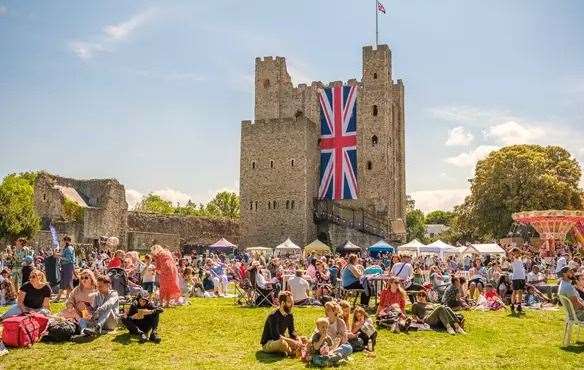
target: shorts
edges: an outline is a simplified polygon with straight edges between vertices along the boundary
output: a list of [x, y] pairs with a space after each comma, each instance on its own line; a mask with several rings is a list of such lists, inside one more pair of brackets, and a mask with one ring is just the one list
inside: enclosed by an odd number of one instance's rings
[[154, 289], [154, 282], [143, 282], [141, 287], [149, 293], [153, 293]]
[[524, 290], [526, 282], [525, 279], [518, 279], [516, 280], [512, 280], [512, 287], [513, 291]]

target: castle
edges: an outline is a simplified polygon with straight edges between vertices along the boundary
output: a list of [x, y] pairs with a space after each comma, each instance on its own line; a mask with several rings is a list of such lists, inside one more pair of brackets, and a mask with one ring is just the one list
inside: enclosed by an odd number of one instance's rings
[[[320, 120], [319, 89], [326, 87], [320, 82], [293, 86], [283, 57], [255, 58], [255, 121], [241, 121], [240, 191], [241, 206], [240, 219], [241, 245], [245, 247], [272, 247], [289, 238], [298, 245], [305, 245], [317, 238], [334, 245], [349, 239], [364, 247], [382, 238], [391, 241], [402, 241], [405, 236], [405, 177], [404, 86], [401, 80], [392, 81], [391, 51], [387, 45], [380, 45], [376, 48], [369, 46], [363, 47], [362, 81], [349, 80], [347, 85], [358, 85], [357, 112], [357, 177], [358, 187], [357, 200], [328, 201], [317, 199], [320, 159], [319, 154]], [[344, 84], [338, 80], [325, 85], [330, 87]]]

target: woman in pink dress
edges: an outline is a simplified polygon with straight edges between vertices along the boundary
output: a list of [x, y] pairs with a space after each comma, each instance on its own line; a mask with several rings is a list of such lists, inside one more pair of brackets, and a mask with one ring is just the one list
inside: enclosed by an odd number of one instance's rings
[[156, 271], [159, 277], [159, 288], [160, 300], [163, 306], [167, 306], [174, 303], [181, 295], [181, 291], [179, 285], [178, 274], [178, 270], [173, 256], [169, 250], [165, 249], [159, 245], [154, 245], [151, 249], [151, 253], [156, 267]]

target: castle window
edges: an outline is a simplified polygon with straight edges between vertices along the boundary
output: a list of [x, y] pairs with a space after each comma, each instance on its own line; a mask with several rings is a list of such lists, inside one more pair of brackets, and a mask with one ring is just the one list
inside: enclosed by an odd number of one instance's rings
[[291, 202], [291, 209], [294, 209], [295, 203], [295, 202], [293, 199]]
[[286, 209], [289, 209], [290, 201], [288, 200], [286, 200]]
[[373, 75], [373, 79], [377, 79], [377, 73], [374, 73]]
[[269, 79], [265, 79], [263, 82], [263, 87], [267, 89], [268, 88], [270, 87], [270, 81]]
[[256, 162], [254, 161], [252, 161], [252, 169], [255, 169], [256, 167]]
[[47, 198], [46, 194], [43, 194], [43, 201], [46, 201], [47, 199]]
[[277, 208], [277, 202], [275, 201], [273, 201], [273, 205], [272, 208], [275, 209]]
[[291, 167], [294, 167], [294, 159], [292, 159], [291, 162]]
[[274, 168], [274, 162], [272, 159], [270, 162], [270, 168]]
[[269, 200], [268, 203], [268, 208], [270, 211], [271, 208], [271, 204], [272, 204]]
[[256, 200], [255, 202], [255, 209], [256, 211], [258, 207], [258, 203]]
[[371, 139], [372, 145], [373, 146], [377, 145], [378, 143], [378, 137], [375, 135], [373, 135]]
[[250, 201], [249, 206], [250, 206], [250, 210], [253, 210], [253, 203], [254, 202]]
[[372, 114], [373, 116], [377, 116], [378, 114], [378, 109], [377, 105], [373, 105], [372, 110]]
[[367, 161], [367, 170], [371, 170], [372, 168], [372, 163], [371, 161]]
[[298, 109], [295, 113], [295, 118], [299, 118], [303, 116], [304, 115], [303, 111], [299, 110]]

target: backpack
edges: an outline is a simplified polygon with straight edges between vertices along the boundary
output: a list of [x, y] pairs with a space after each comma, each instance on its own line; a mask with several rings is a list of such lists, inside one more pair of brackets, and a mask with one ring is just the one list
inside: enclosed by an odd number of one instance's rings
[[71, 321], [59, 318], [49, 321], [47, 331], [47, 335], [43, 339], [48, 341], [55, 342], [62, 342], [69, 341], [75, 333], [77, 328], [75, 323]]
[[2, 340], [6, 346], [13, 347], [29, 347], [38, 342], [46, 329], [48, 324], [48, 318], [38, 313], [28, 313], [23, 315], [8, 318], [3, 321], [3, 327]]

